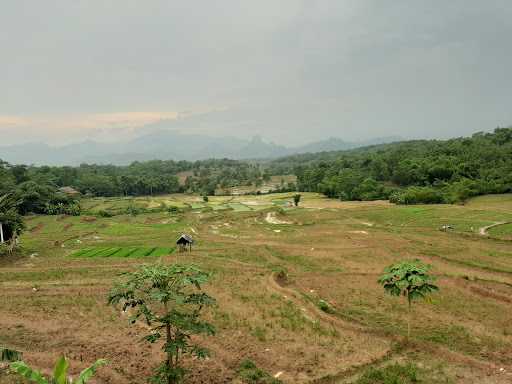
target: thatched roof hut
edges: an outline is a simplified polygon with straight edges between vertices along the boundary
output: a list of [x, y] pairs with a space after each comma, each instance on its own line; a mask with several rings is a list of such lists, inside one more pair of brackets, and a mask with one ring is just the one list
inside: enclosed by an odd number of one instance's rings
[[194, 242], [193, 238], [190, 235], [186, 234], [181, 234], [181, 236], [177, 239], [176, 243], [179, 247], [180, 252], [184, 251], [188, 248], [190, 252], [192, 248], [192, 245]]

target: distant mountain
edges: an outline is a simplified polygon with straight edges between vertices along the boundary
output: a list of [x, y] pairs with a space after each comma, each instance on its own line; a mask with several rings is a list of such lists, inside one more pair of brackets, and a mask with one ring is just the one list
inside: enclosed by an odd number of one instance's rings
[[381, 138], [368, 141], [356, 142], [346, 142], [338, 138], [332, 138], [297, 147], [288, 147], [268, 142], [257, 136], [249, 140], [245, 140], [232, 137], [214, 137], [196, 134], [184, 134], [169, 130], [162, 129], [133, 139], [116, 143], [103, 143], [90, 140], [63, 146], [53, 146], [43, 143], [31, 143], [0, 147], [0, 159], [16, 164], [57, 165], [77, 165], [83, 163], [112, 164], [121, 165], [128, 164], [134, 161], [141, 161], [157, 159], [168, 160], [198, 160], [212, 158], [252, 159], [267, 159], [302, 153], [344, 150], [370, 145], [402, 140], [396, 137]]

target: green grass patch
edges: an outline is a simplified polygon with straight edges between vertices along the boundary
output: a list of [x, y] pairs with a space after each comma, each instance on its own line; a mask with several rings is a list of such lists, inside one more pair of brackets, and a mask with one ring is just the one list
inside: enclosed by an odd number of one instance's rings
[[243, 204], [239, 203], [229, 203], [228, 206], [237, 212], [242, 212], [251, 211], [253, 210], [249, 207]]
[[226, 210], [230, 209], [229, 205], [225, 204], [212, 204], [211, 206], [214, 211], [217, 211]]
[[174, 247], [107, 247], [102, 248], [85, 248], [73, 253], [72, 257], [111, 257], [122, 258], [131, 257], [135, 258], [144, 257], [156, 257], [168, 255], [173, 253], [175, 249]]
[[173, 253], [175, 249], [176, 248], [161, 247], [157, 247], [159, 248], [154, 248], [150, 255], [149, 256], [159, 257], [161, 256], [165, 256]]
[[490, 229], [488, 232], [491, 236], [501, 238], [512, 239], [512, 223], [508, 223], [508, 224], [499, 225]]
[[371, 367], [366, 370], [363, 374], [354, 384], [410, 384], [423, 382], [419, 380], [420, 369], [415, 364], [409, 363], [402, 365], [397, 363], [381, 368], [375, 368]]

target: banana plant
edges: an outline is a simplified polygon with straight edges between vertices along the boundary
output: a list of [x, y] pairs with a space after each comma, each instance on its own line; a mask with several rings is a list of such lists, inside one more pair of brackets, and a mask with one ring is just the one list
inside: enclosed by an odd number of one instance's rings
[[15, 362], [10, 365], [12, 371], [34, 383], [39, 384], [86, 384], [89, 380], [96, 372], [98, 368], [106, 364], [107, 360], [101, 359], [98, 360], [92, 365], [81, 372], [77, 380], [75, 381], [70, 377], [68, 377], [69, 362], [63, 355], [57, 362], [54, 369], [53, 375], [49, 377], [46, 377], [40, 372], [31, 368], [25, 363], [21, 361]]

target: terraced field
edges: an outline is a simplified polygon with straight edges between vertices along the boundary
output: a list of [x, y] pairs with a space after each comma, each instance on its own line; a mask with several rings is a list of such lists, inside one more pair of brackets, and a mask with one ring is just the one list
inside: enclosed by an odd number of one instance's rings
[[116, 257], [120, 258], [127, 257], [156, 257], [169, 255], [174, 252], [175, 248], [163, 247], [109, 247], [107, 248], [85, 248], [71, 254], [71, 256], [80, 257]]
[[[76, 371], [102, 356], [111, 363], [100, 371], [98, 383], [144, 383], [159, 355], [138, 342], [145, 329], [129, 326], [127, 316], [105, 305], [106, 295], [118, 275], [146, 263], [193, 262], [213, 275], [205, 289], [217, 299], [217, 305], [206, 315], [217, 328], [217, 336], [201, 340], [212, 352], [212, 358], [203, 362], [192, 360], [186, 362], [199, 370], [189, 377], [189, 383], [249, 383], [239, 367], [247, 358], [271, 376], [278, 375], [283, 383], [355, 383], [371, 375], [371, 369], [393, 371], [396, 366], [414, 370], [420, 383], [512, 383], [512, 242], [507, 239], [508, 225], [493, 227], [485, 237], [479, 230], [494, 223], [512, 221], [512, 196], [486, 196], [461, 205], [395, 206], [385, 202], [341, 202], [306, 193], [298, 209], [290, 206], [291, 194], [231, 198], [211, 197], [207, 204], [199, 197], [178, 195], [136, 199], [130, 202], [147, 208], [176, 201], [183, 208], [103, 217], [91, 214], [80, 217], [35, 216], [27, 218], [28, 231], [22, 236], [23, 257], [0, 260], [0, 343], [21, 350], [30, 364], [49, 369], [58, 354], [66, 353]], [[416, 258], [431, 264], [441, 290], [429, 301], [414, 305], [412, 339], [406, 343], [407, 309], [403, 299], [386, 296], [376, 280], [384, 267], [398, 260]], [[83, 203], [92, 214], [97, 208], [114, 210], [126, 204], [125, 199], [93, 199]], [[195, 242], [192, 253], [174, 253], [175, 239], [183, 232], [193, 235]], [[0, 384], [15, 383], [10, 376], [0, 376]], [[439, 230], [447, 224], [453, 229]]]

